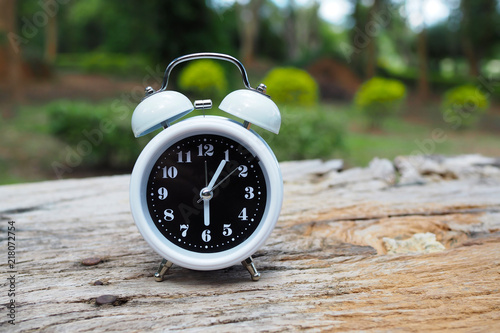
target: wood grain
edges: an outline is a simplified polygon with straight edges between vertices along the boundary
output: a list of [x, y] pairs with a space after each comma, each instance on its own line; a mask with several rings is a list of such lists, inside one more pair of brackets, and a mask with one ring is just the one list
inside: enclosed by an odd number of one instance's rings
[[[402, 156], [394, 161], [374, 159], [368, 167], [341, 170], [341, 161], [310, 161], [281, 163], [286, 191], [282, 212], [277, 226], [267, 244], [253, 256], [262, 276], [260, 281], [252, 282], [243, 267], [237, 266], [211, 272], [191, 271], [174, 265], [164, 282], [156, 283], [152, 277], [161, 259], [140, 236], [130, 214], [128, 195], [129, 175], [0, 186], [1, 248], [7, 253], [7, 221], [16, 221], [16, 318], [14, 327], [8, 323], [6, 255], [2, 259], [2, 289], [0, 293], [0, 330], [26, 332], [151, 331], [257, 332], [306, 331], [436, 331], [491, 332], [500, 330], [500, 172], [498, 160], [473, 155], [450, 158], [423, 157], [418, 163]], [[432, 232], [447, 250], [429, 254], [417, 253], [388, 255], [382, 238], [407, 239], [416, 233]], [[101, 258], [99, 263], [81, 264], [86, 258]]]

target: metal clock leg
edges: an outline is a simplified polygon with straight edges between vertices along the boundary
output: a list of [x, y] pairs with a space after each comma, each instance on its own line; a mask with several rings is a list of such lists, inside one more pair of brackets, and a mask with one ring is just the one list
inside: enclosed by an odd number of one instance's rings
[[167, 260], [168, 259], [163, 259], [159, 267], [157, 272], [154, 275], [156, 281], [159, 282], [163, 281], [164, 276], [173, 264], [173, 263]]
[[259, 280], [261, 275], [257, 270], [254, 264], [252, 257], [251, 256], [241, 262], [243, 266], [247, 269], [251, 276], [251, 278], [253, 281], [257, 281]]

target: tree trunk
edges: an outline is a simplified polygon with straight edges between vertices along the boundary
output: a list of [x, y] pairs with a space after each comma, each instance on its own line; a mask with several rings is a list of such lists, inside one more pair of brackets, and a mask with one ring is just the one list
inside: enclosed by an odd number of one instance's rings
[[264, 0], [251, 0], [247, 5], [241, 6], [240, 13], [241, 25], [240, 23], [241, 45], [241, 56], [243, 63], [247, 64], [250, 66], [254, 63], [255, 59], [256, 46], [256, 42], [258, 37], [259, 27], [259, 21], [260, 9]]
[[378, 10], [380, 4], [380, 0], [374, 0], [373, 4], [369, 12], [368, 21], [364, 29], [367, 30], [371, 27], [377, 27], [378, 30], [372, 32], [370, 36], [370, 40], [367, 46], [366, 66], [365, 71], [365, 78], [370, 79], [376, 75], [377, 57], [376, 39], [382, 28], [379, 24], [376, 24], [375, 15]]
[[7, 57], [7, 85], [8, 95], [7, 102], [2, 111], [2, 115], [5, 117], [12, 117], [15, 113], [18, 104], [23, 98], [22, 80], [21, 45], [13, 45], [14, 41], [12, 36], [17, 36], [16, 11], [16, 0], [0, 0], [0, 8], [2, 8], [0, 15], [2, 19], [5, 33], [7, 37], [7, 41], [5, 45]]
[[298, 28], [297, 20], [298, 20], [296, 9], [295, 0], [288, 0], [287, 15], [285, 20], [285, 24], [284, 37], [286, 41], [287, 49], [287, 58], [292, 61], [297, 60], [300, 56], [300, 49], [299, 45], [297, 28]]
[[417, 93], [419, 97], [419, 101], [424, 101], [428, 98], [429, 94], [428, 68], [427, 42], [427, 36], [425, 27], [423, 27], [417, 38], [417, 46], [418, 66], [419, 70], [418, 77], [418, 82]]
[[469, 71], [469, 76], [472, 78], [476, 78], [480, 75], [479, 62], [479, 58], [477, 52], [474, 47], [472, 41], [467, 37], [463, 37], [462, 45], [463, 51], [466, 57], [468, 63]]
[[[45, 30], [46, 34], [45, 56], [45, 60], [50, 64], [53, 64], [56, 58], [57, 54], [58, 39], [57, 30], [57, 14], [52, 15], [48, 15], [48, 23]], [[50, 2], [54, 0], [44, 0], [47, 2]]]

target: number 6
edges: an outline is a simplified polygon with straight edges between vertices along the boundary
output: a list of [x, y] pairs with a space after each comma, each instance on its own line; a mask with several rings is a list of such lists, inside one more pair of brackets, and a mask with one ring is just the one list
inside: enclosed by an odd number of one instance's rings
[[209, 242], [211, 239], [211, 234], [210, 230], [207, 229], [202, 232], [202, 240], [205, 242]]

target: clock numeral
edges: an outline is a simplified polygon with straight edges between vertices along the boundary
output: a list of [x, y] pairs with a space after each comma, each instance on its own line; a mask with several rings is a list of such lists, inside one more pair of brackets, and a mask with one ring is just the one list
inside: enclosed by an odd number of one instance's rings
[[[185, 152], [185, 153], [181, 151], [177, 153], [178, 157], [178, 163], [191, 163], [191, 151]], [[183, 158], [185, 154], [185, 161]]]
[[239, 177], [244, 177], [244, 178], [248, 176], [248, 167], [244, 165], [240, 165], [238, 168], [238, 169], [240, 172], [238, 176]]
[[238, 218], [239, 218], [243, 221], [247, 221], [248, 219], [248, 217], [246, 207], [245, 208], [244, 207], [238, 216]]
[[207, 229], [202, 232], [202, 240], [205, 242], [209, 242], [211, 239], [211, 231]]
[[173, 211], [172, 209], [168, 209], [164, 210], [164, 219], [169, 222], [174, 220], [174, 216]]
[[244, 199], [250, 199], [254, 198], [255, 194], [254, 196], [254, 191], [253, 187], [247, 186], [249, 187], [245, 187], [245, 191], [246, 193], [244, 197], [246, 198]]
[[204, 144], [206, 145], [201, 144], [197, 146], [198, 148], [198, 156], [213, 156], [214, 152], [214, 148], [213, 145], [209, 144]]
[[158, 190], [158, 194], [159, 194], [158, 198], [161, 200], [163, 200], [167, 198], [168, 194], [168, 190], [164, 187], [160, 187]]
[[231, 224], [223, 224], [223, 236], [228, 236], [232, 235], [232, 229], [230, 228], [231, 226]]
[[163, 178], [167, 179], [168, 178], [172, 178], [170, 179], [176, 178], [177, 174], [178, 176], [178, 171], [176, 167], [172, 166], [168, 167], [166, 166], [162, 168], [163, 172]]
[[226, 162], [229, 162], [229, 149], [228, 149], [224, 151], [224, 158]]
[[187, 236], [187, 232], [189, 228], [189, 224], [181, 224], [180, 227], [181, 235], [182, 237], [186, 237]]

